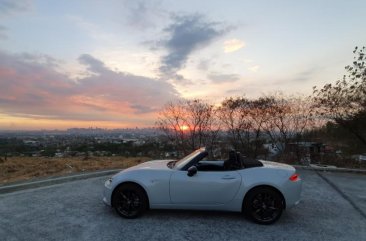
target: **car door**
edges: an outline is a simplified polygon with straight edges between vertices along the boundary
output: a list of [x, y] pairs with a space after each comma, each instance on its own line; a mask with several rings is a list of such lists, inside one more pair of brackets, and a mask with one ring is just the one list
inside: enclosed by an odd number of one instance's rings
[[217, 205], [227, 203], [233, 199], [238, 191], [241, 184], [241, 175], [236, 171], [199, 171], [193, 176], [188, 176], [187, 171], [177, 170], [171, 175], [170, 184], [170, 196], [172, 204], [186, 204], [190, 205], [201, 204]]

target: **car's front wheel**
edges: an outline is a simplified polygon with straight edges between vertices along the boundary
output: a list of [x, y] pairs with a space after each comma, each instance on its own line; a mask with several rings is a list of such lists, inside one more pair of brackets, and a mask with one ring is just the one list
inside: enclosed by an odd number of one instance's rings
[[275, 190], [271, 188], [267, 187], [259, 187], [249, 192], [246, 196], [243, 209], [244, 209], [245, 214], [249, 216], [254, 222], [261, 224], [271, 224], [278, 220], [280, 217], [284, 208], [284, 201], [282, 195]]
[[113, 194], [112, 200], [112, 204], [115, 209], [119, 215], [125, 218], [135, 218], [139, 216], [144, 212], [145, 212], [148, 206], [148, 202], [147, 197], [144, 190], [140, 186], [133, 184], [129, 183], [127, 184], [123, 184], [117, 187]]

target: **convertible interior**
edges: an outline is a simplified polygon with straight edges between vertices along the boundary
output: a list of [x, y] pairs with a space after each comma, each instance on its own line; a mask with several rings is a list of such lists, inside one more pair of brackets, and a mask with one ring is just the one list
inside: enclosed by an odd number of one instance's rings
[[258, 167], [263, 166], [263, 163], [259, 161], [254, 159], [250, 159], [242, 156], [240, 152], [230, 151], [229, 154], [229, 158], [225, 160], [202, 160], [197, 163], [196, 166], [199, 171], [227, 171], [238, 170], [247, 168]]

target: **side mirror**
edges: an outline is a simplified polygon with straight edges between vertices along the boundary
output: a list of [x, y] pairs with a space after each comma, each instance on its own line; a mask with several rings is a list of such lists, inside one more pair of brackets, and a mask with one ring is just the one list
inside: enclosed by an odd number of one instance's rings
[[188, 170], [187, 175], [191, 177], [195, 175], [197, 172], [198, 171], [196, 166], [192, 166], [188, 168]]

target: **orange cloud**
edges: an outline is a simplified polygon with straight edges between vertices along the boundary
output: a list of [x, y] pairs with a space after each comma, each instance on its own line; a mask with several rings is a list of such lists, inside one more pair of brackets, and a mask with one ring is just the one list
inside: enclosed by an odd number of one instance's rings
[[65, 75], [56, 71], [53, 66], [32, 60], [32, 56], [27, 54], [27, 62], [21, 56], [5, 54], [0, 51], [0, 114], [6, 115], [7, 119], [1, 121], [3, 128], [17, 122], [17, 126], [37, 125], [41, 128], [56, 126], [90, 126], [90, 122], [94, 123], [99, 126], [123, 126], [127, 123], [131, 126], [153, 125], [156, 117], [156, 113], [165, 103], [178, 97], [178, 93], [171, 84], [153, 79], [110, 70], [99, 60], [89, 55], [82, 55], [79, 60], [83, 64], [87, 66], [88, 71], [95, 73], [80, 79], [76, 82], [70, 79]]
[[48, 119], [36, 117], [17, 117], [6, 115], [0, 115], [0, 130], [28, 130], [51, 129], [55, 129], [64, 130], [70, 128], [77, 127], [84, 128], [95, 127], [112, 129], [119, 128], [126, 128], [139, 126], [140, 127], [150, 127], [154, 122], [139, 121], [133, 120], [120, 122], [118, 121], [88, 121], [66, 120]]

